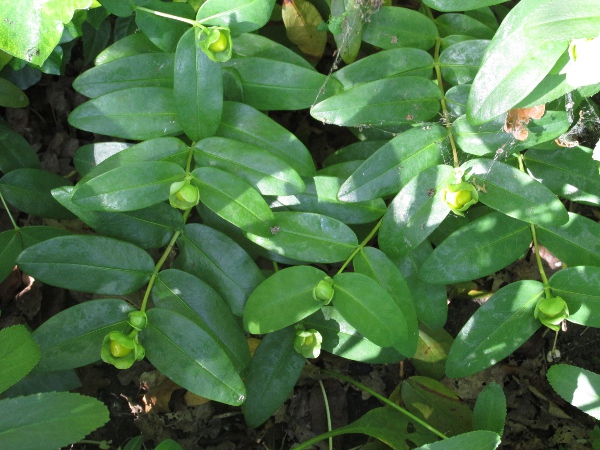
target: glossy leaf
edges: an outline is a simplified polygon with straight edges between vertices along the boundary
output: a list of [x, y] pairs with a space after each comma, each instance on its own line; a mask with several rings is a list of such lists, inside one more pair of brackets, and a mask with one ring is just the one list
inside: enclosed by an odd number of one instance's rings
[[448, 436], [453, 436], [470, 431], [472, 427], [472, 412], [468, 405], [464, 402], [452, 391], [440, 382], [430, 378], [421, 376], [413, 376], [402, 383], [401, 392], [402, 401], [406, 406], [407, 410]]
[[[458, 118], [466, 114], [466, 107], [471, 85], [459, 85], [458, 86], [454, 86], [447, 90], [445, 95], [446, 99], [447, 107], [450, 114], [454, 118]], [[453, 127], [456, 122], [455, 120], [453, 123]], [[455, 139], [457, 138], [455, 133]]]
[[269, 227], [273, 221], [273, 214], [260, 194], [247, 182], [227, 172], [211, 167], [201, 167], [194, 170], [192, 174], [192, 183], [199, 188], [202, 203], [222, 218], [245, 231], [264, 235], [269, 233]]
[[574, 213], [569, 213], [569, 221], [564, 225], [557, 227], [550, 227], [548, 226], [538, 227], [538, 240], [566, 265], [571, 266], [587, 265], [600, 266], [600, 224], [590, 219]]
[[334, 95], [312, 106], [311, 114], [315, 119], [341, 126], [363, 126], [367, 125], [380, 126], [427, 121], [437, 116], [440, 107], [439, 103], [440, 95], [439, 88], [430, 80], [421, 77], [408, 76], [382, 79], [358, 85], [339, 94]]
[[446, 376], [453, 378], [466, 377], [490, 367], [509, 355], [531, 337], [541, 327], [541, 322], [533, 317], [536, 302], [543, 294], [543, 284], [533, 280], [522, 280], [508, 285], [500, 289], [481, 306], [471, 317], [463, 327], [456, 338], [450, 350], [446, 364]]
[[29, 105], [29, 100], [26, 94], [14, 84], [4, 78], [0, 78], [0, 106], [4, 107], [17, 108], [23, 108]]
[[161, 87], [136, 87], [109, 93], [91, 100], [75, 108], [69, 116], [69, 123], [73, 126], [82, 130], [105, 135], [135, 140], [143, 140], [181, 133], [182, 129], [177, 120], [176, 106], [173, 94], [173, 89]]
[[435, 24], [426, 16], [416, 11], [410, 9], [390, 6], [382, 6], [379, 11], [370, 17], [370, 21], [366, 22], [363, 28], [363, 41], [383, 49], [388, 49], [400, 47], [405, 47], [418, 48], [424, 50], [428, 50], [434, 46], [438, 33]]
[[489, 44], [489, 40], [470, 40], [456, 43], [445, 49], [440, 55], [439, 60], [442, 76], [445, 81], [452, 85], [470, 84], [473, 80], [479, 68], [485, 52]]
[[292, 326], [264, 336], [253, 356], [248, 374], [246, 378], [247, 396], [246, 400], [242, 406], [242, 411], [247, 424], [255, 428], [262, 424], [283, 404], [292, 391], [306, 362], [305, 358], [294, 350], [295, 330]]
[[490, 431], [478, 430], [451, 437], [447, 439], [418, 447], [416, 450], [462, 450], [468, 448], [476, 448], [480, 450], [494, 450], [500, 445], [501, 439], [499, 435]]
[[6, 201], [25, 213], [42, 217], [63, 220], [72, 218], [73, 216], [70, 212], [53, 199], [50, 193], [51, 189], [71, 184], [69, 181], [62, 177], [53, 173], [39, 169], [33, 168], [19, 168], [11, 171], [0, 178], [0, 191]]
[[34, 331], [32, 336], [39, 346], [42, 354], [40, 362], [36, 367], [36, 371], [50, 371], [77, 368], [100, 360], [100, 351], [104, 337], [112, 331], [118, 331], [127, 332], [130, 328], [128, 322], [128, 313], [134, 310], [127, 302], [119, 299], [101, 299], [85, 302], [64, 310], [50, 318]]
[[84, 176], [103, 161], [111, 156], [124, 150], [132, 146], [134, 144], [119, 142], [98, 142], [100, 143], [87, 144], [78, 148], [73, 158], [73, 162], [80, 175]]
[[304, 192], [305, 185], [299, 174], [289, 165], [284, 161], [258, 146], [235, 140], [221, 137], [211, 137], [202, 140], [195, 145], [195, 160], [198, 165], [212, 167], [226, 171], [248, 182], [263, 195], [290, 195]]
[[550, 367], [547, 373], [548, 380], [555, 391], [565, 400], [589, 415], [596, 419], [600, 419], [600, 408], [597, 406], [600, 399], [599, 391], [600, 387], [600, 375], [585, 369], [565, 364], [560, 364]]
[[242, 373], [250, 363], [250, 354], [246, 338], [227, 304], [215, 290], [195, 276], [177, 269], [167, 269], [159, 273], [151, 294], [155, 307], [169, 309], [188, 318], [205, 331], [218, 344], [222, 347], [238, 372]]
[[455, 171], [448, 165], [438, 165], [424, 170], [406, 184], [390, 204], [383, 220], [379, 233], [379, 244], [382, 250], [395, 257], [401, 257], [408, 253], [427, 238], [440, 224], [451, 211], [449, 207], [442, 198], [443, 188], [454, 181]]
[[369, 200], [398, 192], [402, 186], [406, 185], [413, 177], [429, 167], [442, 163], [447, 149], [447, 131], [441, 126], [433, 124], [412, 129], [400, 134], [386, 144], [381, 147], [358, 168], [354, 174], [341, 186], [338, 196], [340, 200], [353, 202]]
[[152, 308], [147, 312], [148, 320], [148, 326], [140, 333], [140, 339], [145, 348], [147, 359], [160, 371], [177, 384], [197, 395], [231, 405], [238, 406], [244, 402], [246, 392], [245, 387], [233, 364], [217, 341], [209, 334], [189, 319], [171, 310], [160, 308]]
[[493, 30], [476, 19], [472, 17], [462, 14], [451, 13], [438, 16], [435, 21], [441, 37], [445, 37], [455, 35], [463, 35], [478, 39], [491, 39], [494, 34], [494, 30]]
[[130, 242], [142, 248], [158, 248], [167, 244], [174, 232], [183, 228], [183, 220], [181, 214], [175, 209], [165, 203], [160, 203], [143, 209], [126, 212], [112, 212], [92, 211], [77, 206], [71, 201], [71, 197], [73, 188], [64, 187], [52, 190], [53, 197], [85, 223], [102, 235]]
[[534, 0], [517, 4], [507, 16], [498, 30], [488, 49], [481, 67], [473, 83], [468, 104], [468, 115], [473, 124], [480, 124], [488, 121], [510, 109], [527, 96], [552, 68], [557, 60], [567, 48], [568, 42], [560, 40], [546, 40], [546, 35], [539, 35], [534, 39], [526, 36], [523, 27], [524, 19], [547, 2], [543, 0]]
[[536, 10], [532, 16], [526, 18], [524, 25], [525, 32], [528, 37], [543, 36], [550, 36], [554, 39], [576, 39], [593, 38], [598, 36], [598, 30], [600, 26], [600, 15], [597, 9], [597, 3], [593, 0], [582, 0], [574, 3], [562, 0], [544, 6]]
[[433, 65], [433, 59], [431, 55], [423, 50], [412, 48], [398, 48], [379, 52], [365, 57], [334, 72], [332, 76], [342, 83], [345, 90], [349, 89], [357, 85], [385, 78], [404, 76], [420, 76], [426, 78], [431, 77]]
[[88, 97], [95, 98], [111, 92], [137, 87], [163, 87], [168, 88], [173, 86], [174, 56], [169, 53], [147, 53], [123, 57], [98, 66], [84, 72], [73, 81], [73, 88], [80, 93]]
[[32, 168], [37, 169], [42, 167], [35, 152], [31, 146], [21, 135], [0, 121], [0, 171], [6, 173], [19, 168]]
[[313, 298], [313, 288], [326, 277], [326, 272], [310, 266], [297, 266], [287, 268], [276, 272], [260, 284], [249, 297], [244, 310], [244, 328], [252, 334], [264, 334], [273, 332], [294, 324], [315, 312], [323, 306], [321, 302]]
[[223, 105], [223, 83], [220, 63], [211, 60], [197, 44], [197, 36], [203, 32], [194, 27], [186, 32], [179, 41], [175, 55], [174, 93], [178, 120], [187, 136], [193, 141], [197, 141], [215, 134], [220, 122]]
[[[94, 62], [96, 66], [98, 66], [121, 58], [148, 53], [162, 53], [162, 51], [149, 40], [144, 33], [135, 33], [124, 37], [106, 48], [97, 56]], [[111, 0], [123, 5], [124, 3], [119, 0]]]
[[235, 315], [241, 316], [247, 299], [257, 286], [263, 281], [264, 277], [254, 262], [243, 249], [230, 238], [224, 234], [207, 226], [199, 224], [187, 224], [178, 242], [180, 253], [173, 266], [191, 273], [214, 288], [228, 304]]
[[0, 393], [3, 393], [8, 388], [27, 375], [37, 363], [41, 357], [39, 348], [24, 325], [16, 325], [0, 330], [0, 357], [3, 363], [0, 369]]
[[151, 10], [151, 11], [143, 10], [136, 7], [135, 16], [135, 22], [138, 27], [157, 47], [166, 52], [174, 52], [178, 42], [182, 35], [189, 29], [190, 25], [181, 21], [175, 20], [155, 14], [152, 11], [157, 11], [189, 19], [194, 19], [194, 9], [187, 3], [176, 2], [170, 3], [163, 2], [159, 0], [147, 0], [143, 2], [143, 7]]
[[344, 62], [349, 65], [354, 62], [360, 50], [362, 39], [362, 31], [364, 24], [361, 15], [360, 4], [355, 0], [332, 0], [330, 7], [331, 17], [344, 17], [339, 30], [331, 30], [337, 47], [338, 53]]
[[407, 323], [398, 304], [379, 283], [367, 276], [359, 273], [340, 273], [333, 278], [335, 292], [333, 300], [334, 306], [347, 321], [363, 335], [377, 345], [384, 347], [393, 346], [408, 339], [408, 332]]
[[358, 245], [357, 237], [349, 227], [335, 219], [321, 214], [298, 212], [275, 212], [274, 216], [273, 225], [268, 236], [257, 235], [248, 233], [246, 235], [251, 241], [266, 249], [295, 260], [319, 263], [328, 263], [344, 261]]
[[347, 224], [368, 223], [375, 221], [385, 213], [386, 209], [384, 201], [380, 198], [362, 202], [350, 203], [341, 202], [337, 198], [338, 192], [344, 180], [340, 178], [329, 176], [316, 176], [311, 179], [306, 179], [306, 190], [302, 193], [294, 195], [277, 197], [277, 201], [286, 206], [293, 211], [297, 211], [312, 212], [329, 216]]
[[145, 208], [167, 200], [169, 196], [169, 188], [172, 183], [183, 180], [185, 173], [183, 168], [175, 163], [160, 161], [136, 163], [118, 167], [93, 178], [82, 184], [77, 185], [74, 190], [72, 200], [75, 205], [95, 211], [106, 211], [119, 212], [137, 210]]
[[527, 174], [507, 164], [489, 159], [482, 158], [468, 161], [460, 167], [465, 170], [466, 175], [465, 179], [480, 186], [479, 201], [509, 216], [523, 221], [540, 225], [558, 226], [566, 223], [568, 219], [567, 210], [557, 197], [546, 187]]
[[44, 226], [43, 225], [37, 226], [34, 225], [20, 228], [19, 233], [24, 250], [25, 249], [41, 242], [60, 236], [68, 236], [72, 234], [65, 229], [56, 227]]
[[310, 154], [304, 144], [294, 135], [266, 115], [246, 104], [234, 102], [224, 102], [220, 125], [216, 134], [219, 136], [255, 145], [264, 149], [287, 163], [301, 176], [311, 176], [315, 174], [315, 167]]
[[567, 320], [571, 322], [590, 327], [600, 327], [600, 267], [588, 266], [578, 266], [576, 267], [569, 267], [559, 271], [552, 276], [549, 281], [550, 286], [554, 295], [559, 296], [564, 299], [568, 306], [570, 315]]
[[432, 8], [439, 11], [466, 11], [484, 7], [486, 6], [493, 5], [505, 2], [506, 0], [424, 0], [423, 3]]
[[337, 150], [326, 158], [323, 162], [323, 167], [327, 167], [338, 163], [354, 161], [363, 161], [367, 159], [372, 155], [380, 148], [384, 145], [389, 142], [389, 140], [381, 139], [374, 140], [368, 139], [370, 140], [359, 141], [341, 148]]
[[527, 223], [511, 218], [503, 214], [495, 212], [484, 216], [459, 229], [442, 242], [424, 262], [419, 272], [419, 276], [422, 280], [440, 284], [451, 284], [481, 278], [505, 267], [524, 255], [531, 241], [531, 231]]
[[473, 412], [473, 428], [476, 430], [485, 430], [492, 431], [501, 436], [504, 431], [507, 411], [506, 406], [506, 398], [502, 388], [499, 384], [492, 382], [486, 386], [478, 396]]
[[323, 340], [321, 349], [345, 359], [374, 364], [396, 363], [406, 358], [392, 347], [383, 348], [373, 343], [363, 336], [342, 317], [335, 307], [331, 306], [325, 306], [313, 314], [305, 318], [301, 321], [306, 329], [315, 329], [321, 333]]
[[74, 393], [64, 392], [50, 392], [3, 400], [0, 405], [0, 447], [10, 449], [31, 450], [49, 449], [67, 446], [85, 438], [88, 434], [105, 424], [109, 419], [109, 412], [106, 406], [99, 400]]
[[447, 356], [453, 341], [452, 336], [443, 328], [432, 329], [423, 323], [419, 323], [419, 336], [417, 350], [415, 354], [411, 359], [411, 364], [415, 367], [417, 374], [440, 380], [445, 376], [445, 364]]
[[245, 33], [233, 37], [233, 54], [239, 56], [255, 56], [284, 62], [296, 65], [307, 69], [312, 70], [313, 66], [303, 57], [289, 48], [266, 37], [253, 33]]
[[274, 0], [208, 0], [203, 3], [198, 12], [196, 17], [202, 24], [229, 27], [234, 34], [250, 32], [261, 28], [270, 19], [274, 4]]
[[19, 266], [24, 272], [45, 283], [68, 289], [86, 292], [120, 295], [132, 292], [142, 286], [149, 278], [154, 266], [151, 256], [143, 250], [132, 244], [100, 236], [81, 235], [57, 237], [32, 246], [23, 251], [17, 261]]
[[282, 15], [288, 39], [297, 46], [305, 55], [314, 60], [319, 60], [323, 54], [327, 40], [327, 33], [324, 31], [320, 31], [316, 28], [323, 20], [316, 7], [311, 3], [305, 0], [285, 0], [282, 5]]
[[81, 387], [82, 385], [74, 369], [46, 372], [34, 370], [2, 394], [8, 398], [11, 398], [26, 395], [36, 394], [44, 392], [51, 392], [70, 391]]
[[418, 341], [418, 326], [416, 312], [414, 304], [414, 299], [402, 274], [393, 262], [379, 249], [372, 247], [366, 246], [356, 256], [353, 260], [353, 264], [355, 272], [369, 276], [383, 287], [396, 303], [400, 309], [406, 325], [407, 334], [406, 338], [394, 346], [399, 352], [408, 357], [413, 356], [416, 352]]
[[18, 230], [14, 229], [0, 233], [0, 281], [3, 281], [11, 273], [22, 250], [22, 243], [19, 237]]

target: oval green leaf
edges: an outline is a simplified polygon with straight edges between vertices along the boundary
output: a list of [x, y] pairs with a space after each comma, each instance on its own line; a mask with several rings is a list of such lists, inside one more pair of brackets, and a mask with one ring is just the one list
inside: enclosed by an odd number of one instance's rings
[[600, 267], [586, 266], [579, 266], [577, 267], [569, 267], [559, 271], [552, 276], [549, 281], [550, 286], [554, 295], [559, 296], [564, 299], [568, 306], [570, 315], [567, 320], [571, 322], [586, 326], [600, 328]]
[[546, 375], [548, 380], [555, 391], [565, 400], [594, 418], [600, 421], [600, 408], [598, 405], [600, 401], [600, 396], [598, 393], [600, 389], [600, 375], [585, 369], [565, 364], [551, 366]]
[[0, 330], [0, 359], [3, 363], [0, 369], [0, 393], [2, 393], [8, 388], [27, 375], [39, 361], [41, 356], [40, 350], [37, 344], [33, 339], [30, 333], [24, 325], [16, 325]]
[[202, 4], [195, 18], [203, 24], [228, 27], [235, 34], [239, 34], [253, 31], [258, 29], [267, 23], [271, 16], [275, 1], [273, 0], [208, 0]]

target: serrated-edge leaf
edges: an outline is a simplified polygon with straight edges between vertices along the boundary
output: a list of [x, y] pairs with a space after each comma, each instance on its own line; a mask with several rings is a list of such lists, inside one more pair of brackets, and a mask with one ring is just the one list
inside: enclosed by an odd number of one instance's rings
[[418, 447], [416, 450], [463, 450], [469, 448], [481, 450], [494, 450], [500, 445], [501, 439], [499, 435], [491, 431], [483, 430], [474, 431], [465, 433], [440, 441]]
[[585, 369], [566, 364], [559, 364], [550, 367], [546, 375], [548, 380], [555, 391], [565, 400], [596, 419], [600, 421], [600, 396], [598, 393], [600, 389], [600, 375]]

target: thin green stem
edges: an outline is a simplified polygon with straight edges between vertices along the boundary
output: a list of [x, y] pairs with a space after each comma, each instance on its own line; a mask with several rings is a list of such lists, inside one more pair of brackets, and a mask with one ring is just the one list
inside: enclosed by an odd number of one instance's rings
[[[331, 418], [330, 409], [326, 392], [323, 384], [321, 380], [318, 380], [322, 392], [325, 408], [327, 420], [327, 428], [330, 433], [332, 430], [332, 425]], [[333, 438], [331, 435], [329, 438], [329, 450], [333, 450]]]
[[154, 10], [141, 6], [137, 6], [136, 9], [150, 13], [159, 16], [187, 23], [193, 26], [197, 27], [206, 28], [198, 22], [198, 21], [178, 16], [173, 15], [159, 11]]
[[19, 228], [14, 219], [12, 215], [9, 210], [8, 206], [2, 194], [0, 192], [0, 199], [4, 207], [15, 230], [19, 230]]
[[191, 165], [193, 160], [194, 152], [194, 147], [195, 143], [192, 143], [192, 144], [189, 149], [188, 156], [186, 164], [186, 175], [189, 175], [191, 170]]
[[367, 392], [387, 405], [390, 406], [408, 417], [413, 421], [419, 424], [443, 439], [449, 439], [446, 435], [403, 408], [364, 385], [351, 378], [337, 372], [326, 369], [322, 369], [323, 373], [348, 382], [354, 385], [363, 391]]
[[383, 216], [363, 241], [356, 248], [344, 263], [338, 271], [337, 274], [339, 274], [343, 272], [347, 266], [353, 259], [368, 243], [377, 232], [381, 225], [383, 220]]

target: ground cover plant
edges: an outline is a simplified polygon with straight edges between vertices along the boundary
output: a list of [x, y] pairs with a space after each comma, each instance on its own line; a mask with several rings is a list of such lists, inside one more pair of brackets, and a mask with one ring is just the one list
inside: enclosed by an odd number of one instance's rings
[[[249, 427], [261, 427], [285, 403], [302, 373], [319, 381], [335, 377], [362, 389], [383, 402], [354, 422], [303, 441], [295, 448], [306, 448], [342, 434], [364, 434], [373, 438], [362, 448], [493, 449], [501, 445], [508, 403], [501, 385], [489, 382], [471, 409], [442, 379], [467, 379], [507, 358], [544, 327], [556, 336], [548, 354], [547, 383], [568, 402], [598, 420], [599, 374], [561, 361], [556, 339], [571, 324], [600, 328], [600, 226], [591, 212], [600, 204], [598, 108], [592, 97], [600, 90], [600, 6], [597, 0], [564, 1], [426, 0], [421, 3], [355, 0], [216, 0], [177, 2], [153, 0], [44, 2], [40, 10], [30, 3], [0, 2], [0, 30], [2, 107], [25, 108], [29, 100], [24, 90], [38, 82], [42, 73], [63, 76], [81, 39], [85, 66], [72, 85], [86, 99], [68, 115], [68, 126], [93, 138], [74, 151], [72, 173], [58, 174], [43, 168], [34, 148], [16, 131], [0, 123], [0, 197], [13, 228], [0, 234], [0, 280], [18, 271], [44, 284], [94, 296], [61, 311], [31, 331], [16, 325], [0, 332], [0, 354], [12, 362], [26, 341], [28, 358], [16, 371], [0, 370], [0, 388], [9, 388], [0, 404], [0, 447], [53, 448], [79, 439], [108, 420], [102, 405], [68, 391], [78, 385], [75, 369], [101, 360], [123, 371], [145, 359], [177, 385], [198, 396], [240, 409]], [[411, 363], [416, 373], [401, 382], [388, 398], [322, 363], [323, 353], [367, 364]], [[274, 119], [290, 111], [299, 111], [354, 136], [354, 142], [324, 156]], [[90, 410], [73, 433], [35, 442], [30, 435], [51, 415], [33, 404], [31, 397], [65, 411], [76, 407]], [[448, 296], [487, 297], [454, 337], [443, 329], [449, 318]], [[503, 271], [517, 261], [531, 266], [525, 276], [482, 288], [476, 281]], [[542, 264], [543, 251], [551, 252], [558, 262], [553, 274]], [[19, 405], [22, 422], [7, 421]], [[141, 437], [127, 444], [127, 449], [142, 448]], [[180, 448], [174, 441], [165, 441], [156, 448]], [[583, 445], [598, 445], [591, 430]]]

